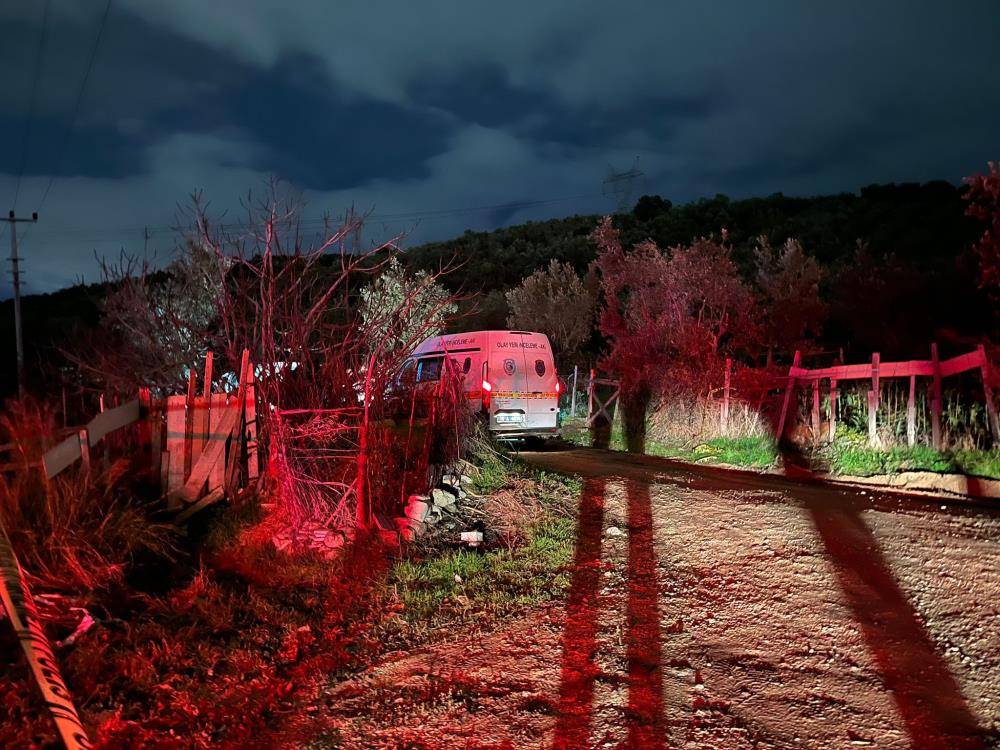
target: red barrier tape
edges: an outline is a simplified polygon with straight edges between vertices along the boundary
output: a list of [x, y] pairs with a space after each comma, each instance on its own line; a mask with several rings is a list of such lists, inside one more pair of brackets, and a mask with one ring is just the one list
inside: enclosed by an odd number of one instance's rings
[[54, 722], [64, 746], [70, 750], [88, 749], [92, 746], [82, 725], [69, 692], [62, 678], [51, 645], [45, 635], [30, 593], [5, 530], [0, 526], [0, 599], [24, 651], [32, 673]]

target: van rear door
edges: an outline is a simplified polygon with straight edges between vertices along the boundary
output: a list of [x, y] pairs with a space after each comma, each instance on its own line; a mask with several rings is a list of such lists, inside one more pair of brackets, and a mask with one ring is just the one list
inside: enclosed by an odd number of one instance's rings
[[505, 333], [493, 334], [490, 349], [489, 368], [490, 380], [494, 385], [492, 401], [493, 405], [492, 426], [498, 431], [520, 431], [528, 420], [527, 397], [528, 384], [524, 353], [519, 344], [519, 337]]
[[525, 354], [528, 388], [528, 417], [525, 427], [531, 429], [552, 429], [558, 426], [558, 378], [551, 349], [546, 336], [536, 334], [524, 350]]

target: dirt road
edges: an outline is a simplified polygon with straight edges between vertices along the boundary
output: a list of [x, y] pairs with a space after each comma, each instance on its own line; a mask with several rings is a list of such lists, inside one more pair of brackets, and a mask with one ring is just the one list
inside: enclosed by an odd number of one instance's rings
[[918, 748], [986, 748], [1000, 745], [1000, 509], [792, 483], [778, 479], [686, 467], [656, 458], [579, 449], [522, 455], [540, 468], [583, 475], [571, 586], [565, 602], [533, 613], [473, 642], [460, 635], [417, 652], [396, 655], [338, 691], [343, 747], [432, 748]]

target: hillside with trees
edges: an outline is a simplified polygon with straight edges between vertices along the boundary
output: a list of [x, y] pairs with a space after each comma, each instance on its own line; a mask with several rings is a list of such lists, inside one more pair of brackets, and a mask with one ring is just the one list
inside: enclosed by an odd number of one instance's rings
[[[892, 357], [924, 353], [931, 338], [960, 345], [995, 334], [996, 322], [988, 297], [979, 288], [979, 262], [973, 246], [983, 232], [982, 223], [966, 215], [965, 188], [937, 181], [921, 184], [872, 185], [854, 193], [794, 199], [780, 194], [737, 201], [721, 195], [678, 206], [659, 196], [642, 196], [631, 213], [613, 217], [623, 248], [632, 248], [648, 240], [669, 253], [671, 248], [689, 245], [700, 237], [720, 237], [724, 230], [731, 257], [742, 279], [766, 295], [799, 295], [807, 287], [819, 293], [804, 300], [794, 319], [779, 323], [783, 331], [771, 330], [773, 348], [790, 348], [808, 332], [818, 347], [866, 356], [875, 348]], [[569, 264], [583, 277], [597, 257], [597, 247], [590, 237], [601, 217], [594, 215], [533, 222], [489, 232], [468, 232], [456, 239], [414, 247], [406, 253], [410, 264], [427, 270], [455, 257], [462, 265], [444, 280], [453, 289], [481, 295], [465, 323], [470, 327], [503, 327], [509, 312], [502, 295], [553, 260]], [[789, 275], [783, 282], [805, 285], [781, 291], [776, 263], [787, 254], [786, 262], [804, 264], [797, 281]], [[814, 319], [821, 309], [825, 321], [820, 327]]]
[[[719, 195], [678, 206], [659, 196], [641, 196], [632, 211], [612, 218], [626, 252], [648, 240], [667, 254], [702, 237], [718, 239], [725, 231], [725, 244], [739, 277], [764, 298], [797, 298], [796, 309], [784, 305], [784, 319], [765, 321], [766, 347], [779, 361], [808, 338], [813, 348], [865, 357], [877, 349], [885, 356], [924, 355], [931, 339], [963, 349], [968, 342], [996, 338], [995, 306], [980, 288], [982, 218], [966, 216], [966, 191], [979, 189], [980, 205], [987, 205], [992, 183], [984, 176], [981, 186], [959, 187], [943, 181], [867, 186], [857, 193], [802, 198], [780, 195], [738, 200]], [[468, 232], [457, 238], [407, 248], [403, 259], [412, 270], [432, 272], [453, 262], [456, 267], [441, 280], [460, 300], [460, 315], [451, 327], [500, 329], [519, 316], [507, 298], [524, 280], [557, 261], [576, 272], [583, 283], [599, 251], [591, 236], [602, 217], [585, 215], [528, 223], [487, 232]], [[103, 285], [93, 284], [23, 298], [23, 312], [29, 370], [52, 360], [60, 346], [95, 326], [106, 291]], [[12, 303], [0, 302], [0, 348], [13, 352]], [[15, 385], [13, 357], [4, 357], [0, 369], [0, 393], [10, 395]], [[594, 334], [579, 346], [586, 357], [595, 361], [603, 344]]]

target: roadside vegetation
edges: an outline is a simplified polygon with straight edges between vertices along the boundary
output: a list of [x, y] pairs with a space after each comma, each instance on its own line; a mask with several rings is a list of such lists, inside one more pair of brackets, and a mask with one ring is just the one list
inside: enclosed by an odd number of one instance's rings
[[440, 628], [460, 623], [466, 628], [489, 629], [502, 618], [533, 606], [560, 599], [569, 582], [567, 568], [573, 554], [575, 506], [582, 487], [580, 480], [533, 469], [510, 455], [481, 432], [471, 439], [470, 454], [473, 495], [455, 511], [454, 523], [464, 528], [481, 528], [485, 539], [481, 548], [457, 545], [454, 533], [439, 525], [405, 552], [405, 558], [394, 565], [385, 583], [400, 592], [399, 635], [424, 636]]

